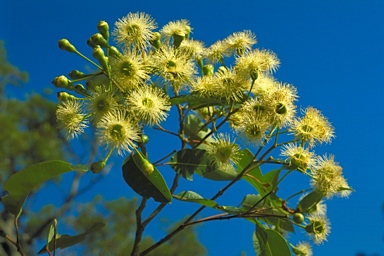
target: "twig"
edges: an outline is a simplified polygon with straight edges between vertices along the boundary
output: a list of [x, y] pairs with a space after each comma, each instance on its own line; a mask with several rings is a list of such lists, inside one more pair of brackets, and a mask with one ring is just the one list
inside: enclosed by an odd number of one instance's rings
[[140, 243], [142, 238], [142, 234], [144, 230], [144, 226], [143, 226], [141, 221], [142, 219], [142, 212], [144, 209], [146, 205], [148, 198], [142, 197], [141, 203], [136, 211], [136, 232], [134, 244], [131, 254], [131, 256], [135, 256], [139, 255]]

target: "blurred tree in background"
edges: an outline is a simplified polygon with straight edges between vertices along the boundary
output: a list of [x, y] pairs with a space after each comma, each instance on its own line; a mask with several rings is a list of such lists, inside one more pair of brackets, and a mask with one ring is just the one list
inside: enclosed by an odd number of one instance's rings
[[[60, 223], [64, 223], [72, 230], [82, 232], [98, 221], [106, 223], [105, 227], [96, 234], [90, 234], [87, 240], [80, 245], [84, 248], [82, 255], [125, 255], [132, 250], [135, 228], [135, 209], [136, 199], [121, 198], [107, 202], [99, 195], [95, 195], [94, 201], [87, 203], [79, 203], [73, 200], [79, 195], [88, 191], [103, 176], [99, 175], [96, 179], [80, 180], [83, 174], [77, 174], [70, 180], [61, 185], [70, 188], [68, 193], [63, 200], [63, 204], [58, 208], [49, 204], [41, 205], [39, 212], [34, 212], [29, 205], [24, 206], [19, 229], [20, 237], [25, 255], [36, 255], [40, 245], [46, 242], [47, 230], [53, 219], [60, 218]], [[23, 168], [39, 162], [58, 159], [79, 162], [72, 146], [57, 132], [56, 118], [55, 114], [56, 104], [45, 99], [37, 94], [30, 95], [25, 100], [15, 99], [8, 99], [6, 95], [6, 86], [20, 86], [28, 81], [28, 74], [8, 62], [4, 42], [0, 40], [0, 118], [1, 122], [0, 145], [0, 188], [10, 175]], [[197, 239], [196, 234], [192, 228], [185, 230], [165, 245], [156, 251], [156, 255], [176, 256], [178, 251], [182, 248], [187, 248], [191, 255], [206, 255], [206, 250]], [[6, 212], [2, 204], [0, 204], [0, 255], [20, 255], [12, 244], [4, 236], [15, 238], [14, 216]], [[148, 235], [143, 241], [143, 248], [153, 243], [153, 239]], [[67, 254], [77, 255], [73, 248], [66, 250]], [[76, 212], [76, 217], [67, 213], [70, 208]], [[102, 213], [97, 209], [103, 209]]]

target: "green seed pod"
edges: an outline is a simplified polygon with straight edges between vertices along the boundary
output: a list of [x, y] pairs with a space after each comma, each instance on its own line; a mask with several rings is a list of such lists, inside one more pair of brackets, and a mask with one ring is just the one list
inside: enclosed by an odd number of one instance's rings
[[107, 22], [103, 20], [99, 22], [97, 26], [98, 31], [102, 34], [103, 38], [108, 41], [109, 37], [109, 26]]
[[97, 33], [93, 35], [92, 35], [90, 39], [91, 42], [95, 45], [100, 45], [101, 47], [108, 48], [109, 46], [108, 42], [105, 39], [102, 34], [98, 33]]
[[58, 45], [61, 50], [64, 50], [72, 53], [76, 53], [77, 52], [76, 48], [66, 39], [64, 38], [58, 41]]
[[302, 223], [304, 220], [304, 215], [301, 213], [294, 213], [293, 218], [294, 222], [298, 224]]
[[106, 165], [106, 161], [97, 161], [99, 162], [95, 162], [91, 164], [90, 168], [93, 173], [96, 174], [100, 173], [102, 170]]

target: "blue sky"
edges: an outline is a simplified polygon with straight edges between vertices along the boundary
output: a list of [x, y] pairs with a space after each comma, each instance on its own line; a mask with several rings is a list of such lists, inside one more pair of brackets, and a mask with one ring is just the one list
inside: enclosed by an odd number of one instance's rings
[[[81, 69], [87, 64], [78, 58], [57, 48], [57, 40], [66, 37], [81, 51], [91, 53], [85, 42], [95, 31], [97, 23], [104, 18], [112, 26], [115, 21], [129, 12], [143, 11], [154, 17], [160, 27], [169, 21], [183, 18], [189, 20], [194, 29], [191, 37], [203, 41], [208, 45], [235, 32], [250, 28], [257, 36], [259, 48], [272, 49], [278, 56], [283, 64], [274, 76], [284, 82], [290, 83], [297, 87], [299, 94], [299, 107], [313, 106], [319, 109], [329, 118], [336, 130], [336, 138], [331, 145], [319, 148], [317, 152], [329, 152], [336, 155], [336, 159], [344, 169], [344, 174], [355, 191], [348, 200], [335, 198], [328, 202], [328, 216], [332, 223], [332, 231], [326, 244], [314, 247], [314, 255], [353, 255], [360, 251], [384, 255], [383, 237], [384, 233], [382, 207], [384, 196], [382, 190], [384, 149], [382, 128], [384, 115], [384, 89], [382, 76], [384, 69], [384, 1], [376, 0], [324, 1], [171, 1], [133, 1], [125, 0], [104, 2], [99, 0], [89, 1], [47, 1], [16, 1], [4, 0], [0, 12], [0, 39], [5, 40], [9, 61], [29, 73], [30, 80], [23, 90], [12, 90], [7, 94], [11, 97], [18, 97], [26, 92], [39, 91], [49, 86], [54, 76], [65, 74], [74, 68]], [[238, 255], [243, 250], [252, 255], [251, 235], [253, 227], [244, 221], [207, 223], [198, 229], [200, 239], [207, 247], [209, 255]], [[103, 191], [109, 191], [105, 196], [109, 198], [134, 195], [122, 181], [120, 172], [117, 167], [103, 182]], [[211, 195], [214, 189], [204, 187], [202, 194]], [[192, 185], [183, 181], [181, 186], [195, 186], [197, 191], [203, 185]], [[172, 212], [165, 213], [172, 217]], [[222, 232], [223, 228], [230, 233]]]

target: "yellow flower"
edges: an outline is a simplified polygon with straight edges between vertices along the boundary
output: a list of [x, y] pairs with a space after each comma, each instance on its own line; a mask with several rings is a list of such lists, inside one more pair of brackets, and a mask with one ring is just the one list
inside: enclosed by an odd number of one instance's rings
[[227, 68], [222, 67], [216, 72], [214, 77], [212, 81], [213, 83], [211, 89], [210, 87], [212, 97], [219, 98], [223, 98], [230, 102], [235, 101], [239, 101], [243, 96], [247, 86], [247, 82], [231, 70]]
[[236, 59], [235, 68], [236, 72], [240, 74], [241, 76], [249, 78], [257, 77], [260, 73], [269, 72], [275, 72], [280, 65], [280, 61], [277, 57], [275, 53], [267, 50], [263, 50], [255, 49], [254, 51], [248, 52], [241, 56]]
[[87, 107], [89, 112], [92, 116], [93, 123], [97, 123], [106, 113], [116, 110], [119, 106], [114, 94], [112, 91], [106, 92], [105, 88], [103, 87], [106, 85], [102, 85], [101, 87], [100, 85], [100, 91], [95, 91], [86, 99], [88, 100]]
[[241, 56], [245, 53], [252, 49], [252, 46], [257, 43], [256, 37], [251, 31], [247, 30], [246, 30], [242, 32], [236, 32], [227, 37], [224, 41], [229, 47], [230, 51], [235, 53], [239, 56]]
[[219, 168], [223, 170], [227, 170], [229, 168], [234, 167], [232, 166], [240, 161], [240, 150], [239, 146], [234, 142], [236, 141], [231, 141], [229, 134], [223, 134], [221, 133], [216, 136], [212, 136], [214, 141], [207, 145], [208, 160]]
[[83, 133], [87, 125], [86, 115], [82, 113], [83, 111], [83, 106], [81, 101], [75, 100], [68, 100], [60, 103], [56, 111], [56, 115], [59, 129], [65, 133], [67, 139], [72, 139]]
[[309, 243], [305, 242], [299, 242], [296, 246], [292, 247], [295, 254], [295, 255], [300, 256], [312, 256], [313, 254], [312, 249]]
[[195, 66], [191, 59], [188, 58], [183, 52], [173, 48], [174, 47], [164, 47], [157, 51], [153, 54], [151, 60], [151, 65], [155, 70], [158, 75], [165, 80], [170, 82], [172, 86], [173, 86], [178, 90], [181, 86], [186, 84], [190, 84], [192, 80], [192, 76], [196, 73]]
[[202, 77], [198, 77], [194, 83], [192, 83], [192, 92], [196, 93], [201, 97], [208, 98], [213, 97], [214, 93], [214, 91], [212, 87], [213, 85], [213, 77], [211, 76], [204, 76]]
[[275, 82], [276, 86], [272, 87], [263, 94], [261, 95], [260, 100], [263, 104], [267, 106], [267, 108], [271, 110], [270, 114], [271, 118], [271, 122], [275, 124], [279, 127], [284, 127], [292, 122], [296, 112], [296, 107], [293, 102], [297, 99], [297, 92], [296, 88], [289, 84], [276, 83]]
[[135, 115], [138, 119], [146, 125], [152, 126], [158, 124], [166, 119], [168, 115], [167, 111], [169, 111], [171, 106], [170, 105], [169, 98], [160, 88], [143, 85], [143, 86], [131, 92], [127, 97], [128, 107]]
[[156, 22], [152, 19], [150, 15], [140, 12], [136, 13], [130, 13], [126, 16], [118, 20], [115, 24], [115, 28], [113, 32], [116, 41], [120, 44], [126, 46], [126, 48], [131, 48], [131, 46], [135, 47], [138, 50], [143, 50], [147, 47], [148, 43], [153, 37], [153, 30], [157, 27]]
[[323, 215], [319, 215], [313, 214], [308, 216], [308, 220], [310, 221], [310, 224], [306, 226], [305, 230], [310, 234], [312, 235], [314, 240], [315, 244], [321, 244], [325, 241], [327, 241], [327, 236], [329, 235], [330, 231], [330, 224], [328, 219]]
[[232, 127], [235, 131], [239, 132], [242, 137], [249, 143], [256, 145], [260, 145], [266, 137], [266, 131], [270, 128], [270, 124], [268, 119], [261, 111], [257, 111], [256, 113], [250, 114], [243, 112], [237, 125], [233, 125]]
[[276, 90], [278, 82], [276, 79], [269, 75], [268, 74], [260, 73], [258, 76], [258, 77], [254, 83], [251, 92], [257, 96], [265, 94], [269, 92], [269, 91], [273, 91]]
[[330, 142], [334, 135], [334, 129], [326, 118], [321, 114], [319, 110], [314, 108], [310, 107], [304, 111], [304, 117], [299, 120], [295, 120], [292, 126], [292, 129], [295, 136], [300, 139], [304, 142], [308, 142], [310, 147], [314, 146], [315, 142], [323, 143], [324, 142]]
[[181, 43], [184, 39], [189, 39], [190, 31], [191, 33], [192, 28], [191, 28], [188, 20], [183, 19], [176, 21], [172, 21], [165, 25], [160, 31], [166, 41], [169, 41], [171, 37], [172, 39], [173, 37], [173, 44], [177, 47], [179, 47]]
[[329, 155], [331, 156], [318, 157], [317, 162], [314, 166], [312, 172], [313, 178], [311, 182], [312, 186], [323, 193], [325, 197], [329, 198], [339, 193], [341, 188], [350, 188], [347, 184], [345, 179], [342, 174], [342, 167], [337, 164], [334, 160], [334, 155]]
[[290, 168], [294, 170], [298, 170], [302, 172], [305, 172], [306, 170], [311, 168], [315, 163], [315, 154], [307, 149], [292, 143], [283, 146], [282, 149], [281, 155], [287, 157], [286, 161], [288, 162]]
[[136, 147], [134, 142], [140, 140], [138, 127], [129, 119], [127, 113], [124, 111], [116, 110], [118, 111], [109, 112], [101, 118], [97, 125], [97, 129], [96, 133], [98, 140], [101, 145], [105, 145], [107, 149], [116, 149], [119, 155], [124, 155], [125, 151], [126, 152], [130, 153], [132, 149]]
[[149, 79], [150, 75], [149, 74], [149, 66], [145, 65], [142, 59], [137, 55], [133, 53], [128, 49], [124, 54], [118, 57], [112, 57], [111, 59], [112, 77], [117, 83], [118, 88], [123, 92], [127, 92], [139, 86]]
[[224, 64], [224, 57], [228, 57], [231, 53], [228, 44], [224, 43], [225, 42], [220, 40], [218, 41], [217, 41], [209, 47], [204, 55], [205, 57], [213, 63], [219, 63]]
[[179, 48], [179, 50], [188, 56], [188, 58], [199, 56], [203, 55], [202, 54], [205, 50], [203, 42], [195, 40], [184, 40], [181, 44]]

